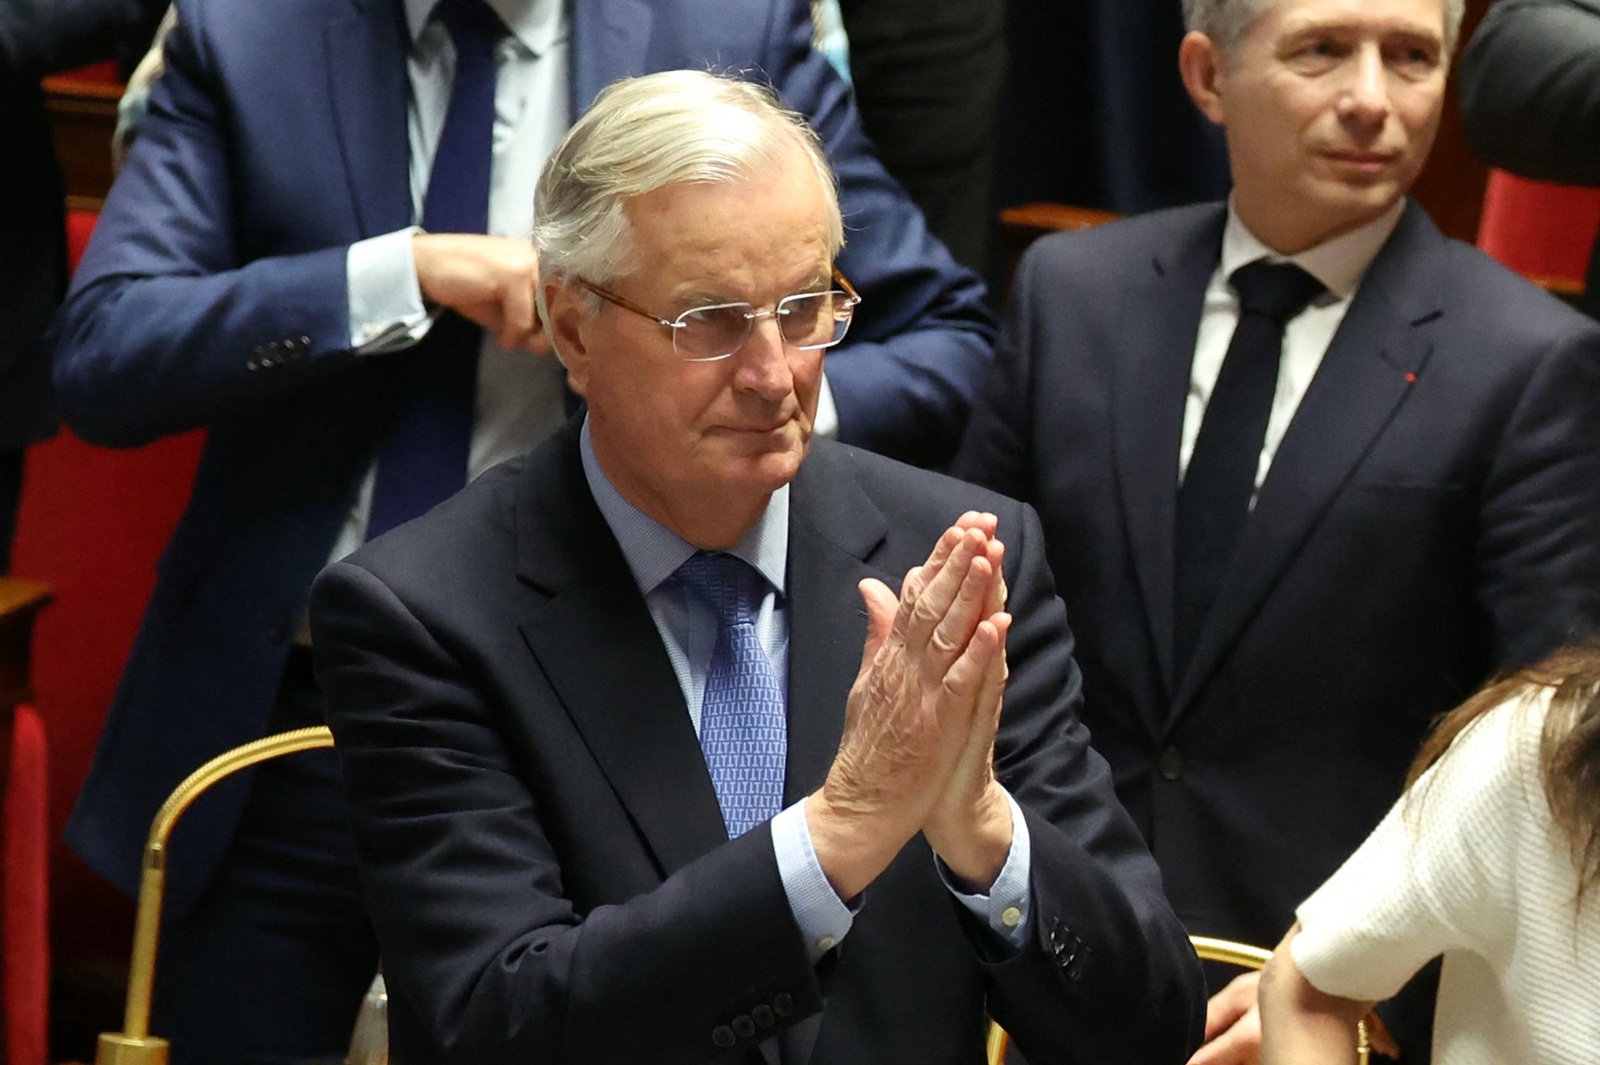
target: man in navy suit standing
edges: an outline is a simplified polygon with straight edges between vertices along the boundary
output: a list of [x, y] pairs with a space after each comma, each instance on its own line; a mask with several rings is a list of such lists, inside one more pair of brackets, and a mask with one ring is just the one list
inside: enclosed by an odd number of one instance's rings
[[[1407, 194], [1434, 141], [1462, 10], [1458, 0], [1189, 0], [1180, 68], [1191, 97], [1226, 133], [1235, 187], [1228, 202], [1157, 213], [1039, 242], [1020, 266], [996, 367], [958, 459], [959, 473], [1034, 503], [1042, 514], [1052, 564], [1079, 637], [1088, 724], [1162, 869], [1167, 892], [1190, 931], [1271, 944], [1283, 937], [1296, 906], [1356, 847], [1399, 793], [1405, 770], [1431, 720], [1499, 669], [1530, 661], [1600, 624], [1600, 333], [1586, 319], [1438, 230]], [[1254, 983], [1247, 979], [1215, 999], [1200, 1062], [1245, 1061], [1252, 1057]], [[1426, 1055], [1428, 1004], [1390, 1014], [1407, 1061]]]
[[[148, 111], [63, 310], [55, 376], [63, 417], [88, 441], [130, 445], [201, 426], [209, 435], [190, 504], [161, 564], [160, 578], [68, 834], [79, 854], [128, 891], [137, 884], [141, 841], [163, 795], [207, 757], [271, 731], [323, 720], [303, 620], [313, 575], [375, 533], [410, 518], [496, 462], [534, 446], [564, 421], [569, 397], [533, 313], [538, 264], [528, 242], [537, 172], [550, 148], [607, 81], [655, 69], [724, 67], [767, 81], [818, 127], [837, 168], [853, 243], [840, 261], [867, 300], [851, 342], [829, 358], [820, 424], [845, 439], [928, 462], [948, 457], [989, 357], [981, 285], [928, 237], [920, 217], [872, 158], [845, 87], [811, 49], [808, 11], [800, 0], [734, 0], [725, 3], [531, 0], [194, 0], [182, 3]], [[376, 953], [353, 874], [347, 823], [332, 756], [309, 756], [264, 769], [198, 804], [174, 844], [156, 1009], [180, 1061], [325, 1057], [342, 1052]], [[216, 988], [258, 968], [274, 974], [247, 995], [217, 996]]]

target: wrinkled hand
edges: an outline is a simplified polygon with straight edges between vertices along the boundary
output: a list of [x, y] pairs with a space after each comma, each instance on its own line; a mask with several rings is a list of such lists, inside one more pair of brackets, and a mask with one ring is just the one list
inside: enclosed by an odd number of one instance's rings
[[491, 332], [500, 348], [525, 350], [538, 355], [548, 355], [553, 348], [538, 317], [535, 298], [539, 278], [537, 252], [528, 242], [502, 237], [468, 234], [416, 234], [411, 247], [419, 285], [425, 301], [452, 309]]
[[1249, 972], [1237, 977], [1209, 999], [1207, 1005], [1204, 1044], [1190, 1059], [1188, 1065], [1258, 1065], [1260, 1059], [1261, 1027], [1258, 1000], [1259, 972]]
[[841, 897], [852, 898], [870, 883], [926, 821], [961, 767], [970, 775], [972, 735], [993, 729], [980, 719], [993, 715], [1004, 680], [1004, 637], [1010, 618], [992, 607], [1005, 596], [998, 561], [1003, 549], [992, 537], [993, 517], [947, 529], [925, 565], [908, 574], [898, 599], [880, 581], [866, 580], [860, 585], [869, 618], [861, 668], [849, 696], [841, 745], [823, 788], [807, 801], [806, 816], [820, 864]]
[[[946, 865], [971, 891], [988, 892], [1010, 852], [1012, 833], [1010, 805], [993, 772], [994, 748], [1008, 672], [1002, 641], [1009, 630], [1010, 616], [1004, 613], [1007, 592], [1003, 576], [1004, 545], [995, 538], [997, 520], [993, 515], [969, 512], [957, 520], [957, 529], [981, 529], [989, 538], [987, 557], [996, 576], [985, 609], [991, 618], [1001, 619], [1002, 650], [997, 664], [986, 672], [967, 738], [950, 777], [923, 825], [924, 836]], [[934, 578], [943, 562], [937, 550], [928, 563], [908, 575], [908, 583], [924, 583]]]

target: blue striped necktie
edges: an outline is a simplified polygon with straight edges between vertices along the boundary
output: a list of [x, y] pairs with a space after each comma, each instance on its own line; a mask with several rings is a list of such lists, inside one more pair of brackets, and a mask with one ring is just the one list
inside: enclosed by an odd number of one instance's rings
[[730, 838], [736, 837], [777, 814], [782, 809], [786, 743], [786, 699], [773, 663], [761, 645], [755, 626], [755, 612], [767, 584], [760, 574], [739, 558], [725, 553], [697, 552], [678, 569], [676, 576], [718, 616], [717, 638], [705, 682], [700, 721], [701, 746]]
[[[369, 539], [420, 514], [454, 493], [465, 483], [470, 451], [477, 362], [484, 330], [453, 312], [446, 312], [434, 324], [427, 336], [412, 351], [379, 357], [398, 362], [395, 368], [402, 381], [395, 415], [380, 448], [367, 535]], [[436, 233], [487, 233], [496, 81], [495, 48], [508, 31], [483, 0], [441, 0], [433, 14], [451, 35], [456, 57], [451, 92], [424, 199], [422, 227]]]

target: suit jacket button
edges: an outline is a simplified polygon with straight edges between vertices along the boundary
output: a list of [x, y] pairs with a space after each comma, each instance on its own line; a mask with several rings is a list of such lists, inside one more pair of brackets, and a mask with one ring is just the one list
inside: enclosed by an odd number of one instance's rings
[[1159, 756], [1157, 766], [1159, 775], [1166, 781], [1174, 782], [1182, 778], [1186, 769], [1185, 760], [1176, 746], [1168, 746], [1162, 750]]
[[771, 1027], [775, 1022], [775, 1015], [772, 1009], [763, 1003], [754, 1007], [751, 1012], [751, 1017], [756, 1025], [762, 1028]]
[[712, 1041], [717, 1047], [725, 1049], [733, 1047], [737, 1041], [733, 1029], [726, 1025], [720, 1025], [712, 1030]]
[[754, 1035], [755, 1026], [751, 1018], [745, 1015], [739, 1015], [733, 1019], [731, 1027], [737, 1037], [747, 1039]]
[[792, 1011], [793, 1007], [792, 995], [781, 992], [774, 996], [772, 1006], [774, 1013], [781, 1018], [788, 1017]]

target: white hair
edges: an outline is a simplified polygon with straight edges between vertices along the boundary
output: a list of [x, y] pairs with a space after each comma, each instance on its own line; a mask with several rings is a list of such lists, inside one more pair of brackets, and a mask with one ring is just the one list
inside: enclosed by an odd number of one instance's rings
[[746, 80], [707, 72], [678, 70], [619, 80], [604, 89], [550, 155], [537, 185], [533, 241], [539, 253], [541, 275], [569, 274], [602, 284], [625, 272], [632, 253], [629, 224], [624, 208], [627, 200], [673, 184], [737, 182], [786, 164], [798, 148], [814, 170], [824, 190], [829, 216], [830, 253], [836, 255], [845, 241], [834, 176], [817, 137], [801, 115], [783, 107], [769, 89]]
[[[1240, 43], [1256, 20], [1268, 10], [1275, 0], [1182, 0], [1186, 30], [1205, 33], [1226, 53], [1231, 53]], [[1463, 18], [1465, 0], [1441, 0], [1443, 6], [1445, 55], [1454, 53]]]

